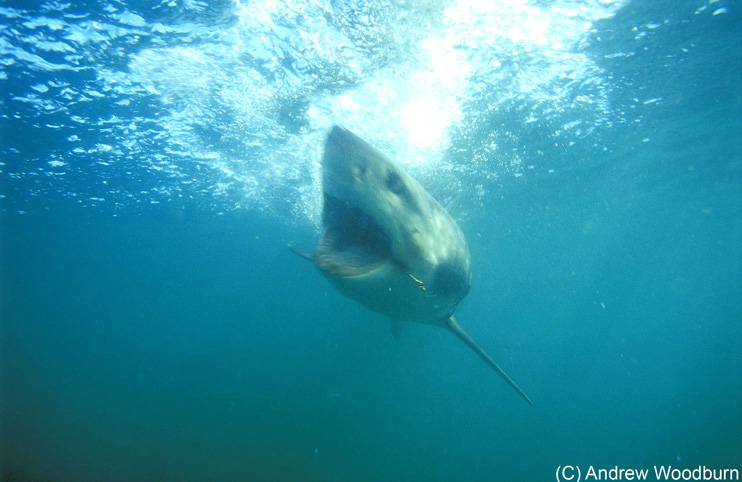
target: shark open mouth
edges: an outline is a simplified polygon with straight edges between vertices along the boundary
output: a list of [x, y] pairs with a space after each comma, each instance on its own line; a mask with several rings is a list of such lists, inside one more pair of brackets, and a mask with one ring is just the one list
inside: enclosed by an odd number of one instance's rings
[[323, 218], [324, 233], [314, 254], [314, 259], [319, 268], [340, 277], [357, 276], [365, 274], [377, 268], [391, 259], [391, 241], [388, 236], [381, 228], [368, 214], [344, 201], [325, 193], [324, 197]]

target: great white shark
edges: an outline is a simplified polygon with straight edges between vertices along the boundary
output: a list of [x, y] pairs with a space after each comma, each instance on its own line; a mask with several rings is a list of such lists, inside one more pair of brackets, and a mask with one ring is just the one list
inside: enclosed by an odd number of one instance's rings
[[393, 320], [393, 326], [399, 326], [400, 321], [411, 321], [444, 327], [453, 333], [475, 352], [530, 404], [530, 399], [474, 340], [463, 329], [453, 315], [457, 306], [468, 293], [471, 285], [470, 255], [464, 234], [450, 215], [422, 186], [398, 165], [355, 134], [339, 126], [334, 126], [326, 139], [322, 164], [322, 189], [323, 193], [322, 236], [313, 254], [303, 256], [311, 260], [342, 294]]

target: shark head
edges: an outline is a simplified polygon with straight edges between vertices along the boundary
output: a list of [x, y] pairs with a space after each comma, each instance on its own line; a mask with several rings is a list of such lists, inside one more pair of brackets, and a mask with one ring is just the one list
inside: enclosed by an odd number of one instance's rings
[[361, 302], [373, 310], [392, 317], [435, 324], [448, 318], [469, 291], [471, 280], [469, 251], [463, 234], [451, 216], [410, 176], [396, 164], [353, 133], [336, 126], [331, 131], [326, 141], [322, 167], [324, 205], [323, 212], [323, 237], [314, 256], [316, 264], [345, 294]]

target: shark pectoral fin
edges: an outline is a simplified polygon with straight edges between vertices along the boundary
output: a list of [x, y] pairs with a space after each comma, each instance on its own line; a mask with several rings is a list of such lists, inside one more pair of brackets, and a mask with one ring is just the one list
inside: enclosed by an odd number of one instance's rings
[[494, 369], [501, 377], [525, 399], [529, 404], [534, 405], [529, 398], [515, 383], [492, 359], [463, 329], [458, 323], [452, 315], [446, 322], [446, 326], [474, 351], [478, 355]]
[[313, 261], [313, 258], [311, 254], [309, 254], [293, 245], [293, 243], [287, 243], [287, 247], [296, 254], [310, 261]]
[[446, 204], [445, 209], [451, 216], [455, 216], [456, 211], [460, 209], [462, 202], [462, 194], [458, 193]]
[[392, 319], [391, 322], [391, 326], [392, 334], [395, 340], [399, 341], [401, 337], [402, 324], [401, 320], [396, 319]]

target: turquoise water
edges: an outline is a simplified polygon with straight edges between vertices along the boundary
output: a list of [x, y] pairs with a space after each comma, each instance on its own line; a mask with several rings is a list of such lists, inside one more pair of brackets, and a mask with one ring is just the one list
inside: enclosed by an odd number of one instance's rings
[[[742, 77], [742, 6], [736, 1], [432, 2], [189, 2], [1, 2], [0, 7], [0, 142], [1, 313], [0, 350], [2, 481], [482, 480], [552, 481], [559, 466], [650, 469], [659, 466], [742, 469]], [[289, 241], [310, 250], [319, 237], [319, 161], [324, 137], [333, 123], [343, 124], [399, 161], [444, 205], [456, 200], [453, 213], [468, 239], [473, 269], [472, 290], [457, 309], [458, 320], [533, 400], [531, 407], [450, 333], [430, 326], [406, 324], [395, 341], [387, 320], [342, 297], [311, 265], [285, 248]]]

